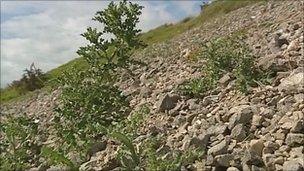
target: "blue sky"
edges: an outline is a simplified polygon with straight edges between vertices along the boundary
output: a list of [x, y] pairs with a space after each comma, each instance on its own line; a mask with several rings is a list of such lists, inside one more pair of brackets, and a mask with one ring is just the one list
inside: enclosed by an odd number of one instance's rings
[[[100, 10], [106, 7], [109, 1], [1, 1], [1, 87], [5, 86], [12, 81], [20, 78], [24, 69], [28, 67], [33, 62], [44, 71], [47, 71], [69, 61], [77, 56], [75, 52], [78, 48], [86, 43], [84, 39], [79, 35], [89, 26], [99, 26], [91, 20], [97, 10]], [[139, 26], [143, 31], [147, 31], [165, 23], [173, 23], [189, 16], [197, 15], [200, 10], [200, 5], [204, 0], [188, 1], [137, 1], [144, 7]]]

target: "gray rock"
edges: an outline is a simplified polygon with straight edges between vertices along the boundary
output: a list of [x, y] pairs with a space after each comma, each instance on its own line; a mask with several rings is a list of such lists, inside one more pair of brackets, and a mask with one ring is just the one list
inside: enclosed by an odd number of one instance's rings
[[68, 171], [71, 169], [69, 167], [65, 166], [49, 166], [51, 167], [46, 170], [47, 171]]
[[229, 123], [228, 128], [230, 129], [234, 128], [237, 124], [243, 123], [241, 124], [246, 124], [251, 123], [252, 118], [253, 114], [250, 106], [246, 105], [243, 105], [235, 107], [231, 109], [230, 109], [229, 113], [234, 113], [229, 119]]
[[301, 147], [295, 147], [290, 150], [289, 154], [291, 158], [302, 158], [304, 161], [304, 146], [299, 146]]
[[26, 171], [39, 171], [39, 168], [37, 167], [33, 167], [35, 168], [31, 168], [28, 170]]
[[234, 167], [229, 167], [229, 169], [228, 167], [226, 171], [240, 171], [238, 168]]
[[210, 138], [210, 135], [208, 134], [203, 133], [197, 136], [198, 137], [193, 137], [190, 141], [190, 146], [192, 145], [196, 147], [196, 148], [200, 148], [205, 151]]
[[263, 140], [259, 139], [260, 140], [251, 140], [249, 145], [250, 147], [250, 151], [255, 153], [259, 155], [260, 156], [262, 156], [262, 153], [264, 146]]
[[167, 94], [162, 98], [161, 99], [159, 103], [158, 111], [162, 112], [171, 110], [172, 109], [176, 106], [176, 104], [180, 98], [180, 96], [176, 95], [171, 95]]
[[281, 91], [292, 91], [301, 90], [303, 89], [304, 75], [304, 68], [300, 68], [300, 67], [296, 69], [286, 78], [282, 79], [282, 80], [279, 86], [278, 85], [278, 90]]
[[268, 55], [259, 59], [257, 66], [263, 69], [264, 70], [266, 70], [274, 68], [275, 62], [276, 64], [276, 58], [279, 56], [276, 54], [271, 54], [269, 55]]
[[225, 139], [218, 144], [212, 147], [208, 150], [208, 155], [212, 155], [216, 156], [218, 155], [227, 153], [229, 142], [227, 139]]
[[152, 90], [148, 87], [145, 87], [141, 88], [140, 92], [140, 96], [143, 98], [147, 98], [151, 96], [152, 92]]
[[234, 158], [232, 154], [222, 154], [224, 155], [219, 155], [215, 157], [215, 159], [218, 165], [221, 166], [229, 167], [230, 166], [230, 162], [233, 161]]
[[286, 141], [285, 139], [286, 144], [290, 146], [303, 145], [304, 143], [304, 134], [300, 134], [291, 133], [287, 134]]
[[188, 106], [189, 104], [189, 109], [192, 110], [198, 109], [200, 107], [197, 103], [197, 100], [195, 99], [190, 99], [188, 100], [187, 101]]
[[299, 120], [295, 122], [291, 129], [291, 132], [296, 133], [304, 133], [304, 120]]
[[302, 167], [301, 164], [296, 161], [290, 160], [292, 161], [288, 161], [284, 162], [283, 167], [283, 171], [304, 171], [303, 165]]
[[280, 48], [284, 45], [289, 45], [289, 43], [287, 39], [286, 40], [285, 36], [282, 36], [282, 33], [277, 33], [276, 35], [275, 33], [274, 39], [274, 43], [276, 47]]
[[228, 132], [228, 126], [225, 124], [216, 124], [218, 125], [213, 125], [208, 128], [207, 130], [208, 134], [215, 135], [224, 134]]
[[251, 166], [251, 171], [265, 171], [267, 170], [262, 167], [258, 167], [254, 165]]
[[239, 124], [237, 125], [232, 129], [231, 133], [231, 137], [239, 142], [240, 141], [244, 140], [246, 137], [246, 132], [244, 127], [243, 124]]
[[264, 166], [263, 160], [262, 159], [259, 155], [255, 153], [250, 151], [251, 150], [246, 150], [242, 159], [242, 163], [245, 164], [250, 165], [254, 165], [260, 167]]
[[230, 80], [231, 79], [230, 74], [231, 73], [226, 73], [223, 77], [222, 75], [222, 79], [221, 77], [218, 82], [222, 85], [226, 85]]

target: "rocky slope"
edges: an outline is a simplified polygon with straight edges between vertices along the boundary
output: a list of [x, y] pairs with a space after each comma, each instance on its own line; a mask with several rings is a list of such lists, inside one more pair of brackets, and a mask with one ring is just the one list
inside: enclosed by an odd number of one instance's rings
[[[304, 79], [303, 36], [304, 30], [303, 23], [303, 1], [273, 1], [265, 3], [260, 3], [239, 9], [165, 42], [151, 46], [136, 54], [134, 57], [148, 63], [147, 67], [140, 68], [135, 66], [131, 68], [136, 75], [135, 79], [123, 74], [119, 85], [131, 98], [131, 106], [135, 109], [146, 103], [152, 111], [146, 120], [144, 126], [140, 128], [140, 135], [134, 143], [139, 144], [150, 135], [160, 134], [166, 139], [160, 148], [185, 150], [192, 146], [204, 148], [206, 154], [203, 160], [197, 161], [191, 165], [183, 167], [184, 170], [227, 170], [231, 171], [242, 170], [269, 170], [300, 171], [304, 170]], [[247, 42], [257, 58], [255, 63], [264, 69], [272, 70], [277, 74], [270, 85], [262, 85], [251, 89], [248, 96], [233, 90], [234, 81], [227, 73], [220, 81], [220, 86], [201, 99], [193, 99], [180, 95], [176, 90], [177, 86], [186, 80], [199, 77], [201, 73], [199, 69], [203, 62], [191, 62], [188, 57], [205, 42], [213, 38], [223, 36], [242, 31], [248, 36]], [[52, 110], [61, 91], [57, 90], [50, 94], [38, 92], [36, 97], [2, 107], [1, 116], [8, 114], [32, 115], [42, 123], [42, 129], [48, 129], [48, 123], [52, 118]], [[115, 151], [112, 145], [108, 144], [106, 149], [93, 154], [89, 162], [83, 164], [81, 168], [90, 168], [96, 170], [111, 170], [106, 169], [111, 161], [111, 156]]]

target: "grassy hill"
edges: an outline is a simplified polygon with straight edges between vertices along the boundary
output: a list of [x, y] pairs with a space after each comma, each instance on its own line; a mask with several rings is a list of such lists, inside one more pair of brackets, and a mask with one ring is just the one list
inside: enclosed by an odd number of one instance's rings
[[[205, 6], [203, 11], [199, 15], [195, 17], [188, 17], [177, 23], [171, 24], [166, 24], [158, 27], [147, 32], [142, 34], [141, 38], [145, 43], [149, 45], [165, 41], [170, 39], [188, 30], [198, 27], [206, 22], [211, 19], [225, 14], [237, 9], [249, 5], [258, 1], [238, 1], [224, 0], [220, 0]], [[74, 67], [79, 70], [86, 68], [87, 66], [86, 62], [81, 58], [77, 58], [73, 60], [54, 69], [47, 72], [47, 80], [44, 87], [41, 91], [48, 91], [52, 89], [57, 86], [55, 80], [60, 77], [63, 72], [69, 70]], [[0, 102], [4, 103], [26, 98], [34, 93], [30, 92], [21, 92], [15, 87], [8, 87], [1, 90], [1, 97]]]

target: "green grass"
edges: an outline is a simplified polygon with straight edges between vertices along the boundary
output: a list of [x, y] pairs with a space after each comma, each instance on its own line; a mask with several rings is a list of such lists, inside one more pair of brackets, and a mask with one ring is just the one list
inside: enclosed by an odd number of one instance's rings
[[[203, 25], [206, 22], [216, 17], [221, 16], [239, 8], [258, 2], [259, 1], [245, 1], [227, 0], [223, 1], [217, 1], [205, 7], [202, 13], [195, 17], [188, 17], [177, 23], [173, 24], [166, 24], [151, 30], [141, 35], [142, 40], [149, 45], [165, 41], [170, 39], [193, 28]], [[43, 90], [50, 90], [57, 86], [56, 79], [60, 77], [64, 71], [68, 71], [74, 67], [80, 70], [85, 68], [88, 66], [83, 58], [77, 58], [65, 64], [46, 73], [48, 80]], [[32, 94], [32, 92], [24, 93], [20, 94], [16, 89], [8, 87], [1, 91], [1, 95], [0, 102], [2, 103], [15, 101], [20, 99], [24, 99]]]
[[228, 0], [224, 1], [218, 1], [213, 3], [213, 4], [206, 6], [202, 12], [196, 17], [186, 18], [180, 22], [175, 24], [166, 24], [154, 29], [153, 29], [142, 35], [142, 40], [147, 43], [150, 44], [156, 43], [171, 39], [172, 38], [190, 29], [197, 27], [210, 20], [228, 13], [232, 11], [251, 4], [258, 2], [259, 1], [244, 1], [238, 0], [240, 1], [232, 0]]

